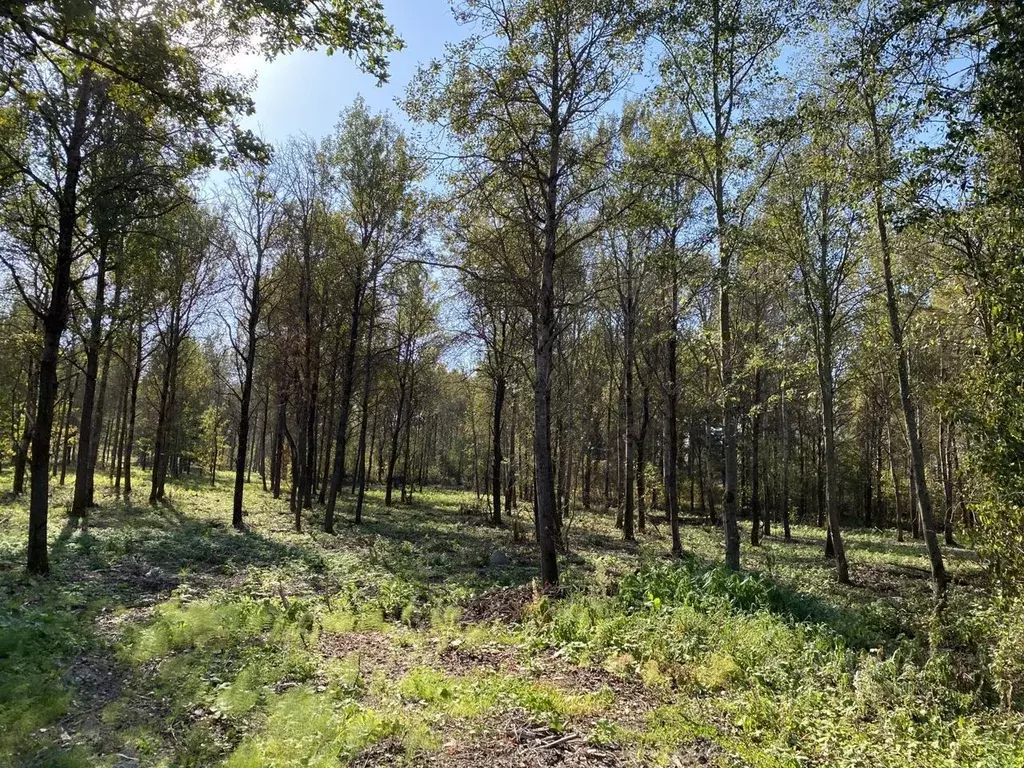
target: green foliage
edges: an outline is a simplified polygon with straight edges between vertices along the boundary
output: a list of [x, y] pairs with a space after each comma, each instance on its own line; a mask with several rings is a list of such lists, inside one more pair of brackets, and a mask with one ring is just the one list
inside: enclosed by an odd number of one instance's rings
[[[215, 522], [229, 519], [230, 489], [174, 486], [175, 509], [121, 506], [105, 495], [89, 532], [65, 532], [57, 571], [48, 584], [21, 582], [5, 570], [0, 662], [1, 760], [18, 764], [37, 754], [44, 764], [97, 764], [96, 744], [111, 744], [147, 765], [325, 765], [378, 759], [373, 744], [413, 764], [445, 743], [492, 732], [495, 720], [531, 723], [635, 754], [653, 765], [701, 744], [716, 759], [756, 765], [999, 766], [1020, 763], [1021, 700], [1020, 607], [1016, 602], [989, 603], [967, 588], [954, 590], [936, 646], [913, 579], [898, 582], [900, 592], [880, 597], [871, 586], [841, 587], [827, 579], [829, 568], [816, 545], [766, 540], [747, 565], [761, 570], [738, 576], [720, 571], [703, 558], [718, 551], [715, 530], [686, 527], [683, 542], [692, 555], [677, 561], [652, 556], [665, 542], [654, 533], [642, 541], [640, 558], [606, 547], [613, 518], [581, 512], [577, 553], [567, 561], [568, 596], [535, 599], [520, 622], [465, 624], [459, 601], [512, 577], [524, 583], [532, 571], [482, 569], [488, 552], [500, 548], [526, 558], [529, 544], [509, 544], [507, 529], [464, 525], [460, 510], [473, 496], [433, 490], [422, 505], [390, 510], [371, 492], [365, 523], [337, 537], [295, 534], [279, 524], [287, 505], [251, 505], [250, 530], [241, 534]], [[848, 543], [860, 564], [919, 566], [925, 557], [919, 545], [896, 546], [876, 533], [851, 530]], [[83, 725], [80, 702], [94, 679], [79, 684], [63, 670], [88, 669], [95, 658], [125, 686], [94, 705], [96, 725]], [[102, 573], [144, 580], [151, 567], [178, 577], [179, 585], [139, 612], [137, 581], [99, 580]], [[4, 562], [20, 560], [20, 521], [0, 531]], [[965, 557], [950, 564], [961, 575], [977, 573], [981, 566]], [[60, 742], [60, 726], [83, 742], [72, 748]], [[797, 527], [796, 536], [811, 539], [815, 529]], [[449, 557], [432, 562], [442, 546]]]
[[10, 760], [14, 754], [31, 746], [40, 728], [50, 725], [66, 713], [71, 701], [70, 693], [62, 685], [61, 667], [54, 663], [59, 658], [75, 655], [86, 643], [86, 638], [80, 636], [77, 622], [71, 613], [75, 608], [57, 599], [36, 606], [20, 604], [7, 593], [0, 615], [0, 762]]
[[245, 739], [224, 763], [227, 768], [260, 768], [264, 766], [310, 766], [333, 767], [351, 758], [362, 748], [385, 737], [403, 735], [405, 728], [400, 719], [383, 716], [354, 702], [318, 695], [307, 686], [300, 686], [273, 698], [269, 710], [266, 727], [259, 735]]
[[398, 683], [398, 691], [403, 697], [460, 718], [478, 717], [496, 709], [506, 710], [521, 708], [554, 730], [563, 730], [569, 718], [601, 712], [612, 704], [614, 698], [608, 689], [595, 692], [568, 692], [543, 682], [535, 682], [508, 675], [488, 673], [454, 677], [430, 668], [420, 668], [412, 671]]

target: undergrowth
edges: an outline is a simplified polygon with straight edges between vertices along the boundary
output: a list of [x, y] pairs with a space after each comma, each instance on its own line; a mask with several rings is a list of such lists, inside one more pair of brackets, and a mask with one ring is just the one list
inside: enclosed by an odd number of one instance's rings
[[[301, 535], [292, 531], [286, 505], [249, 488], [247, 532], [229, 529], [230, 489], [172, 486], [170, 503], [161, 507], [135, 506], [106, 494], [86, 527], [58, 524], [51, 534], [55, 572], [48, 582], [22, 576], [24, 504], [10, 501], [0, 512], [0, 765], [290, 766], [347, 764], [381, 744], [409, 765], [442, 761], [453, 743], [485, 749], [509, 720], [607, 751], [624, 765], [686, 764], [686, 750], [701, 748], [702, 759], [725, 766], [1024, 766], [1024, 604], [984, 592], [981, 566], [969, 551], [950, 551], [950, 569], [958, 583], [940, 620], [932, 614], [919, 543], [896, 544], [877, 532], [851, 531], [847, 538], [855, 586], [836, 585], [816, 529], [797, 526], [792, 544], [769, 538], [757, 549], [745, 548], [742, 574], [719, 567], [719, 531], [685, 527], [686, 558], [666, 558], [664, 532], [642, 534], [639, 550], [621, 547], [611, 514], [578, 514], [572, 550], [564, 559], [564, 597], [545, 596], [528, 586], [537, 566], [531, 542], [512, 542], [509, 530], [490, 526], [470, 494], [427, 489], [412, 506], [384, 507], [371, 492], [364, 524], [332, 537], [315, 530], [316, 510]], [[497, 586], [528, 590], [526, 611], [512, 622], [464, 623], [461, 607], [471, 600], [504, 600]], [[600, 668], [600, 674], [548, 679], [553, 669]], [[509, 566], [490, 567], [491, 552], [508, 553]]]

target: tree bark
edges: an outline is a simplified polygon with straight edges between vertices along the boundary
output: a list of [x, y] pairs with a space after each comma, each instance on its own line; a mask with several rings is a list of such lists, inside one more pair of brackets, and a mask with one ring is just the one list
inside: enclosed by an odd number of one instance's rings
[[[385, 480], [385, 506], [391, 506], [394, 481], [394, 474], [398, 459], [400, 439], [404, 425], [406, 408], [408, 368], [409, 362], [408, 358], [400, 363], [405, 369], [399, 377], [399, 396], [395, 416], [395, 421], [391, 436], [390, 448]], [[411, 356], [411, 347], [407, 354]], [[372, 454], [372, 442], [371, 444], [371, 456]]]
[[137, 329], [135, 354], [135, 364], [133, 368], [127, 429], [124, 450], [123, 466], [124, 470], [124, 493], [127, 498], [132, 492], [132, 477], [131, 462], [133, 453], [137, 410], [137, 401], [142, 365], [142, 322], [140, 321]]
[[647, 437], [650, 418], [649, 388], [647, 384], [642, 383], [641, 416], [636, 445], [636, 477], [637, 499], [637, 519], [638, 527], [641, 533], [646, 531], [646, 478], [645, 474]]
[[366, 439], [369, 416], [368, 410], [373, 370], [373, 342], [376, 314], [376, 297], [377, 287], [375, 282], [371, 291], [370, 314], [368, 322], [366, 348], [364, 367], [363, 395], [361, 405], [362, 415], [357, 453], [358, 491], [354, 519], [355, 524], [361, 524], [366, 485]]
[[[667, 432], [666, 498], [672, 544], [672, 554], [679, 557], [682, 553], [679, 525], [678, 452], [678, 338], [679, 289], [678, 269], [673, 260], [670, 326], [667, 347], [667, 390], [666, 394]], [[693, 499], [692, 470], [692, 431], [688, 456], [691, 479], [690, 502], [692, 515]], [[673, 256], [675, 242], [673, 238]]]
[[633, 379], [635, 364], [634, 337], [632, 307], [628, 304], [624, 306], [623, 359], [623, 393], [625, 430], [623, 447], [624, 451], [624, 468], [625, 500], [622, 523], [623, 539], [628, 542], [635, 541], [635, 499], [634, 495], [635, 479], [636, 427], [633, 393]]
[[761, 368], [757, 367], [754, 374], [754, 387], [753, 408], [754, 412], [751, 421], [751, 513], [752, 517], [751, 532], [751, 544], [755, 546], [760, 544], [761, 507], [760, 492], [760, 451], [762, 416], [760, 411], [762, 378]]

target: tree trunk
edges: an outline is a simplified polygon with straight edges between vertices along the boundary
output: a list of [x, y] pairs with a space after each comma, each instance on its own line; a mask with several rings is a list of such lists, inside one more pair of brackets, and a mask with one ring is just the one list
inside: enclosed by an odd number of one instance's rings
[[[170, 431], [176, 397], [176, 383], [179, 349], [181, 340], [179, 336], [180, 324], [180, 309], [174, 306], [168, 330], [167, 359], [165, 363], [161, 387], [156, 434], [154, 443], [150, 498], [151, 505], [163, 499], [165, 494], [165, 483], [169, 465], [169, 445]], [[178, 463], [174, 462], [176, 477], [179, 470]]]
[[72, 516], [83, 516], [87, 508], [94, 505], [91, 490], [91, 467], [94, 445], [98, 446], [98, 436], [93, 432], [96, 426], [94, 412], [96, 405], [96, 393], [100, 351], [102, 339], [102, 323], [105, 313], [105, 295], [108, 249], [105, 237], [99, 247], [94, 305], [91, 313], [89, 334], [85, 344], [86, 364], [84, 374], [84, 386], [78, 434], [79, 449], [76, 464], [75, 485], [71, 510]]
[[356, 356], [358, 347], [359, 325], [364, 294], [364, 286], [361, 278], [357, 277], [354, 283], [354, 293], [353, 304], [350, 316], [349, 339], [345, 357], [342, 384], [339, 420], [334, 451], [335, 457], [324, 520], [324, 532], [334, 533], [334, 521], [337, 496], [344, 480], [348, 425], [356, 372]]
[[142, 322], [140, 321], [137, 329], [135, 354], [135, 363], [132, 375], [131, 391], [129, 401], [128, 425], [125, 439], [123, 464], [124, 468], [124, 493], [127, 498], [132, 492], [132, 469], [131, 462], [133, 453], [136, 421], [138, 392], [141, 375], [142, 363]]
[[834, 408], [834, 397], [831, 379], [831, 362], [828, 368], [822, 368], [821, 376], [823, 417], [825, 469], [825, 487], [827, 516], [829, 527], [829, 536], [836, 561], [838, 583], [849, 584], [849, 573], [845, 550], [839, 524], [838, 495], [838, 480], [839, 466], [835, 443]]
[[874, 202], [882, 261], [890, 328], [897, 365], [900, 397], [909, 444], [913, 471], [912, 476], [917, 498], [918, 513], [922, 524], [931, 566], [933, 593], [938, 602], [944, 598], [948, 580], [935, 528], [931, 499], [926, 479], [923, 448], [921, 442], [917, 410], [911, 387], [908, 356], [903, 337], [903, 330], [892, 267], [892, 257], [886, 220], [883, 183], [885, 162], [881, 132], [878, 123], [876, 106], [870, 93], [864, 93], [873, 138], [875, 179]]
[[252, 291], [247, 327], [246, 350], [243, 359], [243, 376], [237, 436], [232, 518], [232, 526], [239, 531], [244, 527], [243, 507], [246, 461], [250, 429], [249, 418], [257, 347], [259, 323], [262, 306], [261, 287], [263, 248], [257, 247]]
[[414, 364], [410, 371], [409, 394], [407, 402], [407, 416], [405, 422], [405, 427], [401, 495], [401, 499], [403, 503], [411, 502], [412, 492], [412, 484], [410, 476], [411, 468], [411, 446], [412, 424], [414, 409], [415, 385], [415, 378], [416, 370]]
[[497, 376], [494, 382], [493, 419], [492, 434], [493, 441], [492, 454], [492, 523], [499, 526], [502, 522], [501, 513], [502, 492], [501, 475], [501, 470], [503, 458], [501, 442], [502, 422], [502, 413], [506, 392], [506, 381], [504, 376]]
[[751, 544], [755, 546], [760, 545], [760, 518], [761, 514], [760, 501], [760, 443], [762, 418], [760, 409], [762, 378], [761, 368], [757, 367], [754, 374], [754, 383], [753, 412], [751, 427], [751, 512], [752, 516], [751, 533]]
[[279, 499], [281, 495], [284, 454], [284, 446], [286, 437], [287, 421], [287, 399], [283, 384], [279, 382], [277, 388], [277, 411], [275, 421], [275, 433], [271, 463], [271, 487], [273, 498]]
[[515, 433], [517, 414], [516, 413], [516, 399], [515, 394], [513, 391], [512, 408], [512, 412], [509, 424], [509, 467], [507, 475], [507, 479], [505, 495], [505, 512], [507, 516], [511, 516], [515, 504], [516, 462], [516, 433]]
[[[945, 505], [944, 532], [945, 543], [949, 546], [955, 546], [955, 541], [953, 533], [954, 509], [954, 490], [951, 443], [952, 444], [953, 425], [940, 419], [940, 457]], [[946, 429], [941, 429], [944, 424]]]
[[43, 343], [39, 369], [39, 390], [31, 447], [29, 529], [27, 547], [27, 570], [33, 574], [46, 576], [49, 572], [47, 544], [47, 529], [49, 506], [49, 466], [55, 401], [58, 393], [58, 367], [61, 337], [66, 326], [72, 282], [71, 271], [75, 259], [74, 241], [78, 218], [78, 186], [92, 90], [93, 71], [87, 66], [81, 74], [76, 95], [76, 103], [70, 134], [65, 144], [65, 176], [58, 200], [57, 242], [54, 257], [54, 270], [48, 307], [42, 317]]
[[635, 508], [635, 499], [634, 495], [635, 477], [636, 428], [633, 395], [633, 376], [635, 364], [634, 355], [634, 336], [631, 308], [627, 306], [624, 311], [623, 378], [624, 428], [624, 479], [625, 501], [622, 521], [623, 539], [628, 542], [635, 541]]
[[[395, 467], [397, 465], [399, 445], [405, 418], [407, 391], [407, 379], [408, 373], [404, 372], [399, 378], [399, 397], [395, 417], [395, 421], [391, 436], [391, 442], [385, 481], [385, 506], [391, 506]], [[408, 367], [408, 359], [403, 365]], [[407, 353], [411, 355], [411, 350]]]
[[370, 317], [368, 321], [362, 404], [361, 402], [362, 415], [357, 455], [358, 485], [358, 493], [354, 518], [355, 524], [361, 524], [364, 503], [366, 483], [366, 439], [369, 416], [368, 410], [370, 390], [372, 385], [373, 361], [373, 341], [376, 310], [376, 295], [377, 287], [375, 281], [371, 293]]
[[[121, 486], [124, 469], [124, 447], [127, 435], [128, 413], [130, 391], [131, 363], [126, 363], [122, 378], [121, 402], [119, 408], [119, 423], [117, 440], [115, 440], [113, 469], [115, 494], [120, 495]], [[126, 361], [127, 360], [128, 349], [124, 349]]]
[[649, 395], [648, 385], [642, 384], [641, 418], [637, 436], [636, 449], [637, 519], [639, 530], [643, 533], [646, 529], [646, 479], [645, 475], [647, 434], [650, 418]]
[[263, 411], [261, 427], [259, 458], [259, 473], [261, 478], [262, 488], [265, 493], [268, 490], [266, 472], [266, 442], [268, 426], [269, 412], [270, 380], [268, 376], [266, 382], [263, 400]]
[[784, 380], [782, 384], [781, 411], [780, 415], [783, 445], [782, 452], [782, 481], [781, 504], [782, 519], [785, 542], [791, 542], [790, 506], [789, 469], [791, 446], [785, 385]]

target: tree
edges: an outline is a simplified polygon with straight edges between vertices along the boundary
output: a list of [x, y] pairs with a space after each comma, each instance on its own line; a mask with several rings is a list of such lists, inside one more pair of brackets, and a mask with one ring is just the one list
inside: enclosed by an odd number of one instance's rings
[[259, 150], [251, 136], [237, 129], [233, 119], [250, 109], [249, 101], [230, 80], [206, 65], [219, 57], [200, 55], [237, 48], [239, 41], [259, 38], [271, 55], [303, 46], [340, 48], [356, 57], [383, 78], [386, 53], [400, 45], [375, 2], [368, 0], [325, 8], [317, 4], [269, 4], [256, 1], [224, 4], [170, 3], [153, 6], [148, 14], [134, 14], [117, 2], [70, 8], [63, 3], [35, 2], [5, 5], [0, 13], [0, 38], [5, 106], [18, 110], [25, 140], [14, 146], [0, 141], [5, 176], [11, 174], [53, 212], [53, 253], [37, 254], [50, 290], [44, 303], [23, 295], [40, 319], [43, 335], [40, 357], [38, 402], [33, 426], [28, 570], [38, 574], [47, 574], [48, 475], [61, 338], [66, 326], [77, 261], [82, 251], [78, 227], [82, 211], [80, 185], [92, 155], [90, 147], [100, 134], [98, 124], [112, 102], [141, 111], [158, 109], [194, 133], [182, 141], [198, 159], [212, 161], [214, 139], [227, 133], [241, 152]]
[[530, 272], [535, 281], [529, 306], [534, 331], [533, 348], [535, 503], [535, 520], [541, 555], [540, 574], [545, 587], [558, 584], [555, 472], [551, 433], [551, 404], [554, 352], [558, 332], [556, 268], [596, 234], [607, 215], [587, 220], [597, 190], [604, 184], [604, 161], [610, 136], [594, 134], [603, 110], [628, 82], [638, 61], [640, 19], [631, 5], [598, 0], [514, 0], [470, 0], [456, 8], [456, 18], [478, 30], [463, 44], [449, 47], [447, 61], [422, 69], [406, 103], [415, 118], [441, 125], [451, 139], [460, 144], [463, 172], [477, 183], [496, 176], [514, 190], [515, 206], [496, 209], [503, 220], [525, 224], [534, 267]]
[[719, 369], [721, 388], [724, 496], [722, 507], [726, 566], [737, 571], [740, 566], [740, 543], [738, 527], [737, 458], [738, 393], [735, 372], [737, 356], [733, 338], [733, 290], [744, 233], [760, 191], [775, 167], [771, 158], [758, 157], [758, 145], [764, 142], [755, 136], [757, 97], [771, 81], [771, 64], [791, 26], [793, 5], [772, 0], [750, 3], [734, 0], [708, 0], [678, 8], [668, 7], [659, 20], [658, 38], [665, 52], [661, 60], [662, 82], [658, 90], [660, 102], [681, 112], [681, 119], [691, 138], [692, 166], [688, 174], [700, 187], [710, 207], [709, 224], [714, 235], [718, 292]]
[[191, 206], [177, 212], [169, 224], [165, 249], [162, 255], [156, 322], [154, 326], [162, 371], [160, 378], [157, 418], [153, 443], [152, 476], [149, 500], [152, 505], [164, 499], [170, 455], [170, 437], [179, 424], [179, 373], [187, 363], [191, 347], [185, 343], [194, 328], [208, 313], [211, 294], [217, 286], [220, 266], [220, 247], [218, 222], [207, 213]]
[[277, 179], [265, 167], [251, 166], [237, 169], [228, 190], [227, 219], [231, 237], [227, 262], [234, 276], [240, 302], [239, 326], [232, 343], [240, 365], [239, 417], [237, 434], [232, 524], [237, 530], [243, 527], [243, 498], [249, 442], [250, 413], [257, 348], [262, 335], [261, 322], [265, 304], [273, 298], [265, 285], [265, 274], [273, 268], [283, 229], [283, 213]]
[[[401, 256], [412, 256], [422, 239], [423, 223], [420, 213], [421, 202], [415, 188], [423, 170], [414, 160], [403, 134], [393, 119], [386, 115], [373, 115], [362, 100], [358, 100], [342, 114], [336, 133], [329, 143], [334, 186], [339, 197], [348, 235], [353, 245], [346, 269], [351, 292], [351, 309], [341, 385], [340, 415], [336, 431], [334, 459], [324, 520], [324, 531], [333, 533], [336, 501], [345, 475], [349, 419], [356, 375], [356, 358], [364, 308], [368, 298], [372, 318], [376, 287], [383, 271]], [[370, 347], [368, 343], [364, 380], [368, 380]]]
[[859, 260], [863, 223], [856, 197], [851, 196], [845, 183], [855, 171], [857, 159], [845, 148], [851, 144], [851, 137], [834, 94], [820, 91], [812, 94], [808, 101], [822, 105], [814, 115], [804, 115], [804, 122], [812, 126], [808, 136], [785, 161], [786, 179], [781, 185], [779, 207], [773, 214], [782, 244], [799, 276], [804, 308], [812, 336], [820, 399], [824, 457], [826, 513], [829, 539], [836, 561], [838, 582], [849, 583], [848, 564], [840, 528], [839, 507], [839, 465], [836, 441], [836, 373], [840, 351], [841, 335], [848, 329], [857, 299], [854, 281], [860, 268]]
[[[893, 180], [898, 167], [893, 148], [895, 141], [901, 138], [901, 108], [908, 108], [887, 76], [900, 62], [883, 62], [880, 51], [870, 36], [865, 35], [862, 53], [853, 84], [864, 124], [870, 138], [868, 182], [873, 206], [892, 343], [896, 362], [900, 401], [911, 458], [911, 478], [917, 502], [917, 511], [923, 529], [931, 566], [933, 592], [938, 602], [944, 598], [948, 580], [935, 527], [931, 498], [925, 470], [925, 459], [919, 426], [919, 413], [911, 382], [909, 359], [904, 337], [904, 325], [893, 269], [893, 247], [889, 231], [890, 201], [886, 185]], [[887, 104], [890, 112], [882, 111]]]

